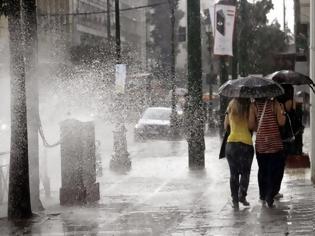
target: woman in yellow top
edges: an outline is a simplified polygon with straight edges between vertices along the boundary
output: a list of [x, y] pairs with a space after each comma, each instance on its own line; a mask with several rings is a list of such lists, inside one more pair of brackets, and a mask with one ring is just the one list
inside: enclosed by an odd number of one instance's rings
[[249, 206], [249, 202], [246, 199], [249, 182], [251, 168], [254, 152], [252, 137], [252, 132], [256, 126], [256, 121], [254, 111], [254, 105], [246, 98], [235, 98], [230, 101], [228, 106], [224, 124], [226, 130], [230, 126], [230, 134], [227, 140], [226, 149], [226, 155], [230, 170], [230, 185], [233, 207], [238, 209], [240, 201], [245, 206]]

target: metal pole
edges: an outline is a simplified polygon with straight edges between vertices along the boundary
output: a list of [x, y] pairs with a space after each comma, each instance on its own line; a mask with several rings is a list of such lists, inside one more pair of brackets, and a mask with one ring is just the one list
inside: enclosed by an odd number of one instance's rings
[[201, 60], [201, 46], [200, 23], [200, 0], [187, 0], [187, 16], [188, 38], [188, 102], [187, 115], [189, 127], [188, 128], [188, 138], [189, 169], [202, 169], [205, 167], [204, 152], [205, 148], [204, 135], [204, 110], [202, 98], [202, 83]]
[[116, 64], [120, 64], [121, 62], [121, 47], [120, 30], [120, 13], [119, 4], [119, 0], [115, 0], [115, 24], [116, 30], [115, 35], [116, 33]]
[[109, 41], [111, 37], [111, 18], [110, 14], [111, 10], [111, 5], [110, 0], [107, 0], [107, 37]]
[[[313, 80], [315, 77], [315, 3], [314, 1], [310, 1], [310, 76]], [[314, 142], [315, 134], [315, 97], [314, 93], [311, 92], [311, 121], [311, 178], [313, 183], [315, 183], [315, 146]]]
[[[224, 131], [224, 122], [225, 114], [227, 107], [228, 103], [228, 99], [226, 97], [220, 96], [220, 127], [219, 132], [221, 137], [223, 137]], [[227, 81], [229, 76], [228, 72], [227, 63], [228, 57], [224, 56], [220, 56], [220, 85], [221, 85]], [[242, 52], [242, 56], [241, 54], [243, 65], [243, 69], [241, 73], [245, 76], [247, 72], [246, 73], [247, 70], [244, 65], [245, 65], [244, 61], [247, 61], [248, 55], [247, 56], [246, 45], [246, 40], [244, 36], [244, 30], [245, 26], [241, 27], [243, 28], [240, 41], [243, 43], [240, 45]], [[237, 70], [237, 64], [238, 62], [236, 58], [239, 55], [234, 55], [232, 63], [232, 78], [235, 79], [238, 77]], [[247, 0], [241, 0], [241, 17], [243, 20], [243, 25], [246, 18], [247, 20], [246, 13], [244, 6], [247, 4]], [[234, 28], [233, 37], [233, 53], [236, 53], [238, 49], [237, 46], [236, 31]], [[229, 0], [224, 3], [225, 4], [232, 5], [236, 5], [236, 0]]]
[[[224, 131], [224, 122], [225, 114], [227, 107], [228, 101], [226, 97], [220, 96], [220, 127], [219, 132], [221, 137], [223, 137]], [[226, 62], [226, 57], [224, 56], [220, 56], [220, 85], [224, 84], [228, 79], [228, 74]]]
[[175, 66], [176, 62], [175, 53], [175, 1], [177, 0], [169, 0], [170, 13], [171, 25], [171, 110], [170, 125], [172, 138], [176, 137], [178, 134], [177, 116], [176, 105], [176, 96], [175, 92], [176, 88], [176, 75]]
[[240, 16], [242, 24], [240, 27], [239, 32], [240, 30], [239, 47], [238, 52], [239, 52], [238, 56], [239, 60], [239, 72], [242, 77], [244, 77], [248, 75], [248, 59], [247, 44], [248, 38], [247, 25], [249, 21], [248, 16], [247, 7], [246, 9], [247, 4], [247, 0], [240, 0]]
[[287, 30], [286, 29], [286, 9], [285, 0], [283, 0], [283, 31]]
[[[129, 154], [127, 150], [126, 128], [124, 122], [124, 106], [125, 98], [124, 94], [120, 94], [116, 93], [115, 96], [115, 111], [116, 119], [115, 130], [113, 131], [114, 147], [114, 152], [111, 159], [110, 164], [110, 168], [116, 170], [129, 170], [131, 166], [131, 162], [129, 158]], [[121, 64], [121, 51], [120, 28], [120, 17], [119, 0], [115, 0], [115, 17], [116, 23], [115, 21], [116, 29], [116, 64]]]
[[[232, 67], [232, 79], [237, 79], [238, 77], [238, 41], [237, 34], [238, 36], [237, 21], [237, 17], [235, 17], [234, 29], [233, 36], [233, 50]], [[237, 0], [232, 0], [231, 2], [236, 6]], [[255, 1], [254, 2], [255, 4]]]

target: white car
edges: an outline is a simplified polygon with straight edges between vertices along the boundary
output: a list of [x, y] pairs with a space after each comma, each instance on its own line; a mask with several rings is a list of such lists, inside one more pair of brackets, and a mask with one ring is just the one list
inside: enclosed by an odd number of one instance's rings
[[[165, 137], [169, 137], [171, 133], [170, 126], [170, 118], [172, 110], [168, 107], [150, 107], [145, 110], [145, 111], [140, 119], [135, 126], [135, 131], [134, 133], [135, 141], [138, 141], [143, 140], [148, 138]], [[178, 119], [179, 123], [177, 124], [180, 124], [181, 120], [182, 111], [177, 111]], [[180, 125], [177, 126], [180, 127]]]

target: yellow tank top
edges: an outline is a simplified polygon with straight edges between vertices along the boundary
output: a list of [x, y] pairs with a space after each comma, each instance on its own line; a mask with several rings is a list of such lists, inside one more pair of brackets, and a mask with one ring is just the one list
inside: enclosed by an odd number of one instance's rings
[[230, 134], [227, 140], [227, 142], [241, 142], [245, 144], [252, 145], [253, 145], [252, 138], [252, 136], [248, 128], [248, 121], [246, 120], [240, 119], [230, 114], [229, 113], [230, 132]]

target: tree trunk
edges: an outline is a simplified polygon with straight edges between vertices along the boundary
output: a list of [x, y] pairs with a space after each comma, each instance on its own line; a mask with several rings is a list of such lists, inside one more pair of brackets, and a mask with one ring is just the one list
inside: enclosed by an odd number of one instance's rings
[[28, 145], [30, 172], [30, 181], [31, 199], [32, 211], [44, 210], [40, 200], [39, 187], [40, 182], [39, 175], [39, 155], [38, 132], [39, 128], [38, 87], [38, 83], [37, 78], [35, 75], [36, 62], [37, 42], [37, 30], [36, 7], [36, 0], [22, 0], [22, 8], [23, 30], [24, 35], [25, 39], [25, 45], [24, 52], [26, 67], [26, 86], [27, 108], [28, 137]]
[[204, 168], [204, 152], [205, 148], [204, 137], [204, 122], [205, 116], [202, 98], [201, 57], [201, 47], [200, 24], [200, 0], [187, 0], [188, 24], [188, 92], [189, 96], [188, 101], [188, 124], [190, 124], [190, 127], [188, 127], [188, 139], [189, 161], [189, 167], [192, 169], [200, 169]]
[[10, 0], [8, 21], [9, 25], [10, 48], [11, 58], [10, 64], [11, 76], [11, 137], [10, 158], [9, 181], [8, 206], [8, 218], [11, 219], [30, 218], [32, 215], [30, 199], [29, 178], [28, 149], [27, 126], [26, 96], [25, 87], [25, 66], [23, 54], [22, 41], [21, 39], [23, 35], [22, 32], [20, 0]]

